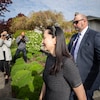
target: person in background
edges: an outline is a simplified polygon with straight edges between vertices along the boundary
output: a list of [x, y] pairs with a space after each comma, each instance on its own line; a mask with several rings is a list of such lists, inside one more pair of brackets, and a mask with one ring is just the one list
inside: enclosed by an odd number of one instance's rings
[[10, 35], [9, 37], [9, 33], [8, 35], [7, 31], [3, 31], [1, 34], [2, 43], [2, 47], [4, 58], [3, 71], [4, 69], [5, 75], [5, 83], [8, 83], [10, 75], [10, 62], [12, 59], [11, 51], [10, 48], [12, 43], [12, 39]]
[[26, 42], [28, 42], [28, 38], [26, 37], [24, 32], [23, 32], [20, 34], [21, 35], [16, 38], [16, 42], [18, 46], [18, 47], [15, 54], [13, 59], [13, 63], [15, 63], [17, 58], [21, 51], [23, 54], [23, 58], [26, 63], [27, 63], [27, 59], [26, 50]]
[[61, 28], [57, 26], [50, 26], [52, 27], [47, 27], [45, 31], [44, 30], [43, 39], [43, 45], [45, 50], [49, 52], [46, 62], [45, 67], [43, 73], [43, 81], [44, 79], [43, 87], [42, 87], [40, 95], [39, 100], [69, 100], [70, 93], [71, 89], [72, 88], [77, 96], [78, 100], [86, 100], [86, 97], [83, 85], [80, 77], [79, 72], [73, 61], [74, 60], [72, 60], [67, 48], [66, 49], [66, 44], [64, 36], [64, 34]]
[[[83, 83], [86, 91], [87, 97], [88, 100], [93, 100], [93, 93], [94, 91], [99, 89], [100, 83], [100, 33], [89, 28], [88, 23], [87, 17], [84, 14], [76, 13], [74, 17], [73, 24], [75, 28], [78, 32], [79, 33], [74, 34], [71, 39], [69, 43], [68, 48], [71, 54], [72, 54], [76, 64], [77, 64], [81, 77]], [[78, 42], [77, 39], [77, 37], [78, 38]], [[70, 99], [73, 100], [73, 99], [74, 98]], [[73, 97], [72, 95], [71, 97]], [[77, 44], [76, 42], [77, 41]]]
[[1, 36], [1, 32], [0, 35], [0, 71], [3, 72], [4, 72], [3, 64], [4, 58], [2, 46], [3, 44], [3, 40]]

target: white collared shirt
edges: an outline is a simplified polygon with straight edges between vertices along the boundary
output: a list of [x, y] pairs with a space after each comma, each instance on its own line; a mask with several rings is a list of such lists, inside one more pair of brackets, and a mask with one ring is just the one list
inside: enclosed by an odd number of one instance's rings
[[78, 50], [79, 50], [80, 44], [84, 36], [84, 35], [86, 32], [88, 28], [88, 25], [81, 33], [81, 35], [80, 35], [77, 43], [74, 51], [74, 58], [75, 62], [76, 62]]

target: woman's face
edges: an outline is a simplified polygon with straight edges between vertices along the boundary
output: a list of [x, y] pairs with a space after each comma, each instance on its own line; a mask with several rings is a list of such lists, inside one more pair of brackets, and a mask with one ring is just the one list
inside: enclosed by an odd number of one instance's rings
[[54, 55], [56, 42], [56, 37], [53, 38], [51, 34], [48, 34], [49, 30], [45, 30], [43, 36], [43, 42], [42, 42], [45, 50], [50, 52], [52, 54], [53, 53]]

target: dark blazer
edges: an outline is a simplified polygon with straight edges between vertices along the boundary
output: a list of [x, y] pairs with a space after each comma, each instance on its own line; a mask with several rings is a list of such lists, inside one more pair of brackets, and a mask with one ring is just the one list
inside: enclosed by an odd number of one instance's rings
[[[81, 42], [78, 53], [76, 61], [76, 63], [79, 69], [80, 73], [84, 86], [86, 90], [93, 90], [93, 91], [99, 88], [100, 84], [100, 33], [93, 30], [89, 28], [88, 28]], [[73, 35], [68, 46], [69, 51], [70, 51], [72, 46], [73, 42], [75, 39], [77, 35], [76, 33], [75, 35]]]

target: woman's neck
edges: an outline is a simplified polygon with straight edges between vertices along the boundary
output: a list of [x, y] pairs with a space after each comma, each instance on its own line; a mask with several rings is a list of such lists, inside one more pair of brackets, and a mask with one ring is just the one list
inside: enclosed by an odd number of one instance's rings
[[52, 49], [50, 52], [51, 55], [55, 57], [56, 57], [55, 50], [56, 49]]

